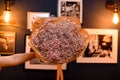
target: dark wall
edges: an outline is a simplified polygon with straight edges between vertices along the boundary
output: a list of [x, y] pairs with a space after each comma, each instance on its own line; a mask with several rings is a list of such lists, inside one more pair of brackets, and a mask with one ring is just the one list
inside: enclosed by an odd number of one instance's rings
[[[0, 30], [14, 31], [17, 33], [16, 38], [16, 45], [15, 50], [16, 54], [21, 52], [25, 52], [25, 36], [27, 33], [27, 31], [25, 30], [27, 26], [27, 13], [28, 11], [39, 12], [50, 12], [52, 16], [53, 15], [57, 16], [57, 0], [15, 0], [15, 3], [13, 7], [12, 6], [12, 10], [20, 25], [20, 27], [14, 27], [2, 26], [1, 25]], [[89, 63], [89, 64], [76, 63], [76, 61], [71, 62], [67, 64], [67, 70], [63, 71], [65, 80], [105, 80], [116, 80], [120, 78], [119, 74], [120, 74], [119, 51], [118, 52], [118, 63], [116, 64], [93, 64]], [[106, 0], [83, 0], [83, 24], [82, 24], [84, 28], [100, 28], [109, 29], [113, 29], [117, 28], [119, 31], [119, 26], [120, 24], [116, 25], [113, 24], [111, 20], [112, 20], [112, 15], [113, 13], [105, 8], [105, 4]], [[2, 68], [2, 70], [0, 72], [0, 80], [56, 80], [56, 70], [27, 70], [24, 68], [24, 64], [23, 64], [16, 66], [12, 67], [8, 67]], [[0, 12], [1, 14], [4, 8], [3, 0], [0, 0]], [[120, 43], [118, 43], [118, 48], [119, 50], [119, 45]]]

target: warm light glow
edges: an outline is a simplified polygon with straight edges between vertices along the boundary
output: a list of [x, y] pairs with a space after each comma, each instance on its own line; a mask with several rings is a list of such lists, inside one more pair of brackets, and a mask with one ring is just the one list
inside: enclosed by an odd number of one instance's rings
[[19, 24], [16, 19], [16, 16], [15, 18], [11, 12], [11, 11], [10, 7], [14, 4], [14, 0], [4, 0], [5, 2], [5, 8], [2, 15], [0, 17], [0, 25], [6, 25], [19, 26]]
[[10, 11], [4, 11], [4, 18], [5, 22], [9, 22], [10, 20]]
[[7, 10], [9, 11], [4, 11], [2, 16], [0, 18], [0, 25], [8, 25], [19, 26], [19, 24], [16, 19], [13, 15], [11, 11]]
[[119, 18], [118, 13], [115, 12], [113, 16], [113, 23], [115, 24], [119, 23]]

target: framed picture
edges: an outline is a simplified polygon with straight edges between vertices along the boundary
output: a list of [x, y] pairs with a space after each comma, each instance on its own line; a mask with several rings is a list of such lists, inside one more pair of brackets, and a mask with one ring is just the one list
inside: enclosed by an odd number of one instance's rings
[[1, 31], [0, 32], [0, 54], [14, 54], [15, 50], [15, 32]]
[[[57, 65], [51, 64], [46, 64], [39, 59], [37, 58], [35, 58], [29, 61], [25, 62], [25, 69], [39, 69], [42, 70], [40, 69], [45, 70], [57, 70]], [[32, 29], [32, 25], [34, 21], [35, 18], [45, 17], [49, 17], [50, 13], [46, 12], [28, 12], [28, 22], [27, 20], [28, 24], [27, 28], [31, 30]], [[26, 36], [26, 53], [33, 52], [33, 51], [28, 44], [29, 42], [29, 38], [28, 37], [30, 36]], [[66, 70], [67, 64], [63, 64], [62, 67], [63, 70]]]
[[87, 47], [85, 51], [82, 56], [78, 57], [77, 59], [77, 63], [117, 63], [118, 51], [117, 53], [118, 49], [118, 30], [116, 29], [84, 29], [89, 33], [90, 37], [89, 42]]
[[32, 27], [31, 27], [34, 22], [35, 19], [38, 18], [49, 17], [50, 15], [50, 13], [48, 12], [27, 12], [27, 29], [30, 29], [31, 31]]
[[82, 23], [82, 18], [83, 14], [82, 16], [83, 12], [83, 4], [82, 0], [58, 0], [58, 16], [67, 16], [78, 17], [80, 19], [80, 23]]

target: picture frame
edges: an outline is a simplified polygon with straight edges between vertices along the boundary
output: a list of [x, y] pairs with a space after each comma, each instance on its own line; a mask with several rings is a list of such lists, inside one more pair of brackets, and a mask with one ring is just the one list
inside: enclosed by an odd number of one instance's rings
[[50, 15], [50, 13], [48, 12], [27, 12], [27, 29], [30, 29], [31, 32], [32, 28], [32, 24], [33, 24], [35, 19], [38, 18], [42, 18], [51, 16]]
[[15, 32], [5, 31], [0, 31], [0, 55], [10, 55], [15, 53], [15, 36], [16, 36]]
[[[39, 59], [37, 58], [35, 58], [29, 61], [25, 62], [25, 69], [31, 69], [44, 70], [57, 70], [57, 65], [53, 64], [48, 64], [43, 62]], [[32, 24], [34, 21], [33, 17], [37, 18], [44, 17], [49, 17], [50, 15], [50, 13], [48, 12], [28, 12], [27, 18], [28, 16], [27, 20], [28, 18], [27, 23], [28, 21], [27, 25], [28, 23], [27, 29], [33, 30], [32, 29]], [[29, 36], [26, 36], [26, 47], [25, 51], [26, 53], [33, 52], [33, 51], [29, 45], [28, 46], [29, 40]], [[62, 69], [65, 70], [67, 69], [67, 64], [66, 63], [62, 65]]]
[[80, 19], [80, 23], [82, 23], [83, 9], [83, 0], [58, 0], [58, 16], [67, 16], [76, 17]]
[[79, 63], [114, 63], [116, 64], [118, 60], [117, 61], [118, 53], [118, 30], [116, 29], [85, 29], [88, 33], [90, 37], [89, 40], [88, 45], [86, 49], [83, 54], [79, 57], [77, 58], [76, 62]]

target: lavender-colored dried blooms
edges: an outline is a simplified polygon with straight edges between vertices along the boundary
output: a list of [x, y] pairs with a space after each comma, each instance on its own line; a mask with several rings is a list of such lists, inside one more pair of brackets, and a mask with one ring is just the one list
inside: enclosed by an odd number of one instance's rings
[[84, 40], [82, 35], [79, 33], [79, 29], [82, 27], [73, 22], [68, 19], [64, 19], [63, 21], [54, 23], [50, 22], [53, 19], [51, 18], [45, 20], [44, 24], [40, 25], [42, 26], [40, 27], [34, 32], [34, 36], [32, 36], [32, 41], [35, 45], [35, 46], [39, 51], [42, 56], [48, 61], [51, 63], [57, 62], [59, 63], [63, 63], [70, 60], [79, 55], [84, 48], [85, 48], [84, 44]]

